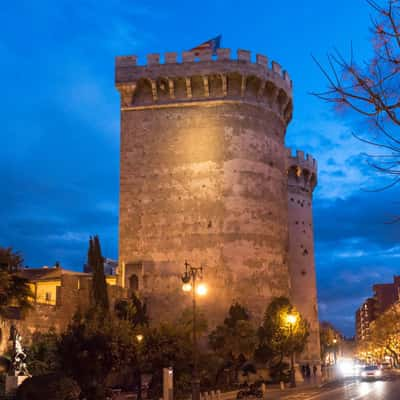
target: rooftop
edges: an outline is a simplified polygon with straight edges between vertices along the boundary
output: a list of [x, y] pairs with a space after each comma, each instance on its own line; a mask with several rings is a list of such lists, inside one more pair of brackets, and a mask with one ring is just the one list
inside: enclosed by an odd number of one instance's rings
[[86, 273], [69, 270], [63, 269], [59, 267], [51, 267], [45, 266], [40, 268], [25, 268], [18, 272], [18, 275], [30, 281], [61, 279], [62, 274], [63, 275], [88, 276], [91, 274]]

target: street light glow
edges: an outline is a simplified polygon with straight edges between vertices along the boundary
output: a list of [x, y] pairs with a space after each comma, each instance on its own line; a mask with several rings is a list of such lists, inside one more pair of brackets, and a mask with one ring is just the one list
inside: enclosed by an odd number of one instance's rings
[[137, 336], [136, 334], [136, 338], [139, 343], [142, 342], [142, 341], [144, 337], [142, 334], [138, 334]]
[[206, 285], [204, 283], [200, 283], [196, 288], [196, 293], [201, 296], [202, 296], [206, 295], [208, 290]]
[[192, 289], [192, 285], [189, 283], [184, 283], [182, 287], [182, 290], [186, 292], [190, 292]]
[[297, 320], [297, 316], [293, 314], [287, 314], [286, 319], [289, 324], [293, 325], [295, 324]]

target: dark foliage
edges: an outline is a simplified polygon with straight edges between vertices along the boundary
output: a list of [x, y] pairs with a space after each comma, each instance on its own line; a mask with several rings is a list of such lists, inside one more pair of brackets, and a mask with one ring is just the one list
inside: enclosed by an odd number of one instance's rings
[[58, 355], [62, 371], [77, 381], [87, 400], [103, 400], [106, 395], [106, 382], [111, 372], [122, 370], [137, 363], [137, 350], [134, 331], [129, 323], [114, 318], [110, 315], [106, 320], [102, 311], [97, 309], [92, 309], [83, 317], [77, 314], [66, 332], [62, 334], [58, 344]]
[[49, 374], [47, 375], [35, 376], [24, 381], [19, 387], [17, 391], [16, 400], [42, 400], [46, 399], [57, 400], [79, 400], [81, 391], [77, 383], [73, 379], [57, 374]]
[[105, 390], [104, 383], [113, 366], [112, 343], [112, 338], [106, 334], [92, 329], [89, 325], [84, 322], [74, 322], [66, 333], [61, 336], [58, 351], [62, 370], [69, 376], [74, 378], [82, 389], [87, 398], [91, 400], [101, 400], [105, 398]]
[[269, 369], [271, 381], [275, 383], [284, 382], [289, 382], [290, 378], [290, 367], [288, 363], [284, 362], [279, 362], [271, 365]]
[[149, 330], [146, 334], [141, 353], [142, 371], [150, 372], [153, 374], [149, 390], [150, 397], [157, 399], [162, 396], [162, 369], [168, 367], [173, 367], [174, 371], [175, 387], [175, 394], [177, 398], [182, 398], [187, 396], [190, 392], [190, 384], [192, 368], [192, 350], [191, 343], [185, 331], [171, 324], [162, 324], [158, 328]]
[[60, 371], [60, 361], [57, 353], [59, 342], [59, 336], [53, 331], [51, 330], [47, 333], [35, 333], [32, 337], [32, 344], [27, 350], [27, 361], [28, 371], [34, 376], [43, 375], [53, 373]]
[[246, 308], [236, 302], [232, 305], [231, 306], [228, 313], [228, 317], [224, 319], [224, 324], [230, 328], [234, 328], [236, 325], [238, 321], [248, 321], [250, 318], [249, 314]]
[[237, 381], [239, 371], [253, 355], [257, 342], [256, 332], [250, 320], [249, 314], [245, 308], [236, 302], [230, 308], [223, 324], [216, 327], [209, 335], [209, 343], [214, 352], [220, 356], [222, 362], [216, 377], [217, 381], [224, 370], [231, 369], [234, 374], [234, 380]]
[[131, 324], [133, 329], [135, 329], [140, 326], [143, 327], [148, 326], [149, 322], [149, 318], [147, 312], [147, 306], [137, 297], [134, 292], [129, 300], [121, 300], [117, 301], [114, 308], [116, 315], [119, 319], [127, 321]]
[[96, 234], [93, 238], [91, 237], [89, 241], [88, 258], [87, 264], [90, 266], [93, 272], [92, 285], [92, 293], [93, 297], [94, 307], [99, 309], [106, 313], [108, 312], [109, 304], [106, 281], [104, 271], [104, 259], [101, 253], [101, 250], [99, 238]]
[[0, 248], [0, 315], [7, 315], [10, 307], [16, 307], [23, 312], [31, 308], [31, 302], [33, 298], [33, 294], [28, 284], [27, 280], [18, 275], [18, 271], [22, 266], [23, 259], [19, 253], [14, 253], [11, 248]]
[[[303, 351], [309, 335], [309, 328], [307, 322], [295, 309], [287, 298], [283, 297], [279, 297], [274, 299], [267, 308], [264, 318], [263, 323], [258, 332], [259, 344], [256, 354], [261, 362], [271, 362], [276, 365], [280, 364], [285, 356], [289, 356], [292, 352], [299, 353]], [[296, 316], [296, 322], [291, 326], [287, 321], [288, 314], [292, 314]]]
[[15, 252], [10, 248], [6, 248], [0, 247], [0, 270], [4, 271], [8, 271], [10, 273], [16, 272], [23, 267], [23, 260], [22, 256], [19, 252]]

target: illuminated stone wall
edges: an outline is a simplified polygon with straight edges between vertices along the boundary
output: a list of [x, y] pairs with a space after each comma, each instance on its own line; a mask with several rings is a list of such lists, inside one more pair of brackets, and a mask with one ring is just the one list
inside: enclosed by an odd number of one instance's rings
[[[45, 276], [42, 281], [38, 280], [34, 282], [30, 281], [31, 287], [41, 288], [39, 291], [35, 290], [37, 295], [31, 309], [24, 314], [20, 313], [18, 309], [13, 309], [4, 316], [0, 317], [0, 354], [5, 352], [10, 347], [9, 334], [11, 325], [15, 325], [22, 336], [23, 340], [23, 345], [26, 346], [31, 342], [32, 336], [35, 332], [47, 333], [51, 328], [59, 333], [64, 332], [71, 322], [74, 315], [77, 311], [84, 313], [90, 308], [91, 284], [91, 275], [67, 271], [60, 272], [59, 279], [48, 282]], [[113, 310], [117, 300], [128, 296], [128, 292], [115, 284], [115, 277], [107, 277], [107, 286], [110, 305], [110, 309]], [[48, 292], [55, 296], [50, 303], [44, 304], [45, 300], [44, 293]], [[51, 268], [45, 271], [51, 272]], [[46, 292], [41, 291], [42, 287]], [[49, 289], [50, 285], [54, 289]]]
[[307, 347], [301, 357], [304, 362], [314, 363], [320, 361], [320, 349], [319, 326], [317, 304], [317, 295], [315, 271], [312, 202], [312, 194], [317, 182], [317, 163], [310, 155], [305, 156], [302, 151], [297, 151], [293, 157], [288, 149], [288, 204], [289, 226], [289, 268], [291, 280], [291, 299], [302, 315], [310, 323], [310, 335]]
[[136, 57], [117, 57], [116, 84], [121, 96], [120, 231], [119, 242], [120, 284], [136, 287], [150, 303], [150, 311], [154, 319], [174, 318], [189, 301], [182, 292], [180, 277], [185, 259], [196, 266], [204, 265], [210, 293], [202, 302], [212, 323], [221, 321], [232, 301], [237, 300], [248, 306], [255, 317], [260, 318], [272, 296], [289, 295], [286, 151], [284, 147], [284, 136], [292, 111], [290, 79], [276, 62], [269, 68], [266, 57], [257, 55], [256, 62], [251, 62], [249, 51], [239, 51], [235, 60], [229, 59], [229, 50], [220, 48], [216, 61], [207, 54], [197, 61], [192, 53], [183, 53], [183, 62], [178, 63], [176, 54], [168, 53], [161, 64], [159, 55], [148, 55], [147, 65], [138, 66]]

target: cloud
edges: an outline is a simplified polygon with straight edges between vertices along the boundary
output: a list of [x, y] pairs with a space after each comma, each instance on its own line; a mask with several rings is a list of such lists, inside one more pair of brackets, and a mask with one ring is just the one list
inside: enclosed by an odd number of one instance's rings
[[359, 191], [344, 199], [314, 199], [315, 238], [318, 242], [331, 244], [332, 242], [340, 243], [341, 251], [350, 246], [351, 249], [357, 248], [365, 250], [365, 245], [377, 245], [385, 247], [392, 247], [397, 243], [398, 225], [389, 223], [400, 213], [400, 204], [395, 200], [400, 193], [400, 187], [396, 187], [386, 191], [370, 193]]
[[369, 149], [368, 145], [362, 143], [353, 137], [351, 133], [351, 128], [347, 123], [336, 118], [331, 114], [315, 115], [313, 119], [304, 121], [300, 120], [292, 128], [293, 134], [287, 138], [292, 142], [288, 144], [302, 149], [311, 154], [317, 159], [318, 165], [318, 185], [315, 192], [316, 200], [323, 199], [345, 199], [358, 191], [362, 187], [369, 187], [378, 177], [370, 168], [366, 168], [366, 161], [364, 153]]
[[[339, 198], [314, 200], [315, 253], [318, 285], [318, 292], [320, 304], [320, 317], [337, 324], [348, 335], [354, 334], [354, 313], [366, 298], [371, 297], [373, 284], [391, 282], [394, 274], [399, 274], [398, 261], [400, 254], [400, 247], [397, 243], [399, 224], [386, 224], [400, 213], [399, 204], [394, 199], [398, 198], [400, 186], [386, 191], [375, 193], [356, 191], [344, 199]], [[353, 325], [344, 320], [344, 316], [353, 316]]]
[[[0, 43], [2, 58], [0, 73], [10, 79], [3, 84], [6, 95], [2, 97], [2, 111], [6, 116], [0, 134], [3, 144], [0, 151], [0, 178], [5, 189], [0, 199], [0, 245], [10, 245], [22, 251], [28, 264], [39, 266], [57, 260], [75, 269], [80, 269], [85, 259], [88, 236], [99, 233], [105, 255], [115, 257], [117, 253], [119, 125], [119, 98], [113, 83], [114, 58], [116, 54], [132, 54], [152, 38], [147, 30], [141, 30], [144, 17], [147, 22], [162, 18], [161, 6], [156, 11], [147, 6], [132, 5], [131, 1], [119, 0], [101, 3], [90, 0], [84, 0], [75, 8], [67, 1], [9, 4], [0, 11], [0, 18], [4, 34]], [[16, 18], [23, 30], [15, 30]]]

